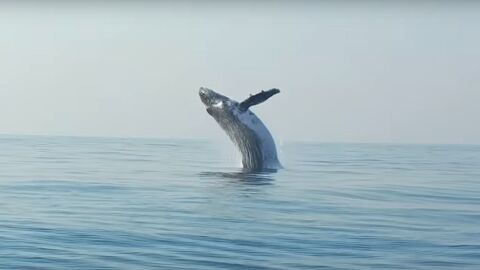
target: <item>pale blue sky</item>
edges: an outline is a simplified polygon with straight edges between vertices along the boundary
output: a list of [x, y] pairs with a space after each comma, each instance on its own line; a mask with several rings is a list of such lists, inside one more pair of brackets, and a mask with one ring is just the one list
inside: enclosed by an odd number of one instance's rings
[[178, 4], [126, 1], [108, 4], [92, 1], [87, 4], [66, 4], [59, 1], [16, 4], [12, 2], [0, 2], [0, 134], [37, 134], [52, 135], [217, 138], [226, 136], [205, 111], [197, 95], [199, 86], [209, 87], [240, 101], [260, 89], [280, 88], [283, 92], [253, 109], [271, 130], [277, 141], [306, 140], [324, 142], [468, 143], [480, 143], [480, 6], [467, 0], [436, 4], [432, 2], [393, 4], [371, 1], [334, 4], [303, 2], [266, 2], [262, 4], [220, 4], [216, 2], [182, 2]]

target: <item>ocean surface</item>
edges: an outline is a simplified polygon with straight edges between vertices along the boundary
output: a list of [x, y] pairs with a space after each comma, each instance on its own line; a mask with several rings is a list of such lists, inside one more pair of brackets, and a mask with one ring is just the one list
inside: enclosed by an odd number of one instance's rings
[[286, 143], [279, 146], [280, 158], [285, 168], [275, 173], [250, 174], [240, 172], [238, 158], [230, 146], [211, 141], [17, 136], [0, 136], [0, 269], [316, 269], [480, 269], [480, 146], [462, 145], [317, 144], [301, 143]]

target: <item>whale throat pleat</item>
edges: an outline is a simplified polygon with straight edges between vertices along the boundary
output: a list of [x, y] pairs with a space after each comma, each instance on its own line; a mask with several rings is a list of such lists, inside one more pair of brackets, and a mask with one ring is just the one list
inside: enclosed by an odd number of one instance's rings
[[242, 155], [242, 164], [244, 168], [249, 169], [259, 169], [263, 168], [264, 162], [264, 158], [261, 150], [262, 146], [260, 140], [253, 130], [248, 127], [239, 121], [230, 119], [222, 123], [220, 123], [222, 127], [241, 153]]

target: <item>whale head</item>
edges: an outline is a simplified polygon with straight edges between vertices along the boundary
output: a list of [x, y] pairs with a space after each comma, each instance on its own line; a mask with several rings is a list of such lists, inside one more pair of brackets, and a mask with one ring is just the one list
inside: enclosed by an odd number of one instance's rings
[[212, 90], [207, 88], [201, 87], [199, 91], [199, 95], [201, 100], [206, 107], [207, 112], [213, 117], [218, 120], [219, 117], [223, 117], [227, 114], [231, 114], [233, 110], [238, 110], [238, 102], [231, 99], [216, 92]]

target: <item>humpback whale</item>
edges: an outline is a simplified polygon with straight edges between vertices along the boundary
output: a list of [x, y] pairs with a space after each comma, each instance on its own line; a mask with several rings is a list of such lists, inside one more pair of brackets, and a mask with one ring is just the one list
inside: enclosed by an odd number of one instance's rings
[[273, 138], [269, 131], [259, 118], [249, 109], [252, 106], [262, 103], [274, 95], [280, 92], [278, 89], [270, 89], [251, 96], [242, 102], [238, 102], [207, 88], [201, 87], [199, 91], [200, 99], [206, 107], [207, 112], [212, 116], [229, 137], [238, 149], [242, 155], [242, 164], [244, 169], [249, 171], [274, 170], [281, 168], [281, 165], [278, 159], [275, 143]]

